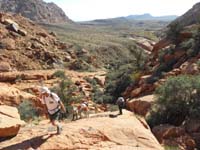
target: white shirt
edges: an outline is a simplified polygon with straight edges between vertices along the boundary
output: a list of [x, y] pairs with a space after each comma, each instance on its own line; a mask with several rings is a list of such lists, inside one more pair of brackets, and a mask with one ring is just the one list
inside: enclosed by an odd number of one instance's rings
[[47, 107], [48, 111], [50, 114], [54, 114], [56, 112], [60, 109], [60, 107], [59, 103], [60, 99], [57, 94], [53, 93], [51, 93], [51, 95], [50, 93], [48, 97], [43, 96], [41, 100], [42, 104], [45, 104]]

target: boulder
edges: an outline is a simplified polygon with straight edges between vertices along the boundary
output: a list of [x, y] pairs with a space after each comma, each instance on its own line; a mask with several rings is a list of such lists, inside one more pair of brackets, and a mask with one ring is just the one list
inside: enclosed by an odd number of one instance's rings
[[156, 56], [157, 56], [159, 50], [168, 46], [173, 43], [171, 42], [173, 41], [171, 41], [167, 39], [162, 39], [162, 40], [155, 44], [152, 51], [155, 57]]
[[184, 135], [185, 134], [185, 130], [184, 129], [180, 127], [176, 127], [171, 125], [159, 125], [161, 126], [157, 126], [152, 129], [152, 131], [160, 143], [162, 143], [164, 139], [166, 139], [174, 137], [179, 137]]
[[19, 26], [14, 20], [10, 19], [4, 19], [3, 22], [5, 25], [16, 24], [14, 25]]
[[195, 74], [199, 74], [200, 71], [198, 65], [195, 63], [186, 62], [184, 63], [180, 66], [181, 70], [181, 73], [184, 74], [190, 74], [194, 75]]
[[6, 62], [0, 62], [0, 72], [8, 72], [12, 70], [10, 64]]
[[153, 128], [152, 131], [153, 133], [161, 144], [172, 146], [178, 146], [183, 148], [181, 149], [194, 150], [196, 148], [196, 144], [193, 138], [186, 133], [184, 128], [182, 127], [176, 127], [171, 125], [167, 125], [168, 124], [164, 125], [160, 125]]
[[24, 29], [19, 29], [18, 32], [20, 35], [25, 36], [27, 35], [27, 31], [23, 30]]
[[21, 120], [20, 119], [20, 115], [19, 117], [18, 110], [14, 107], [7, 106], [5, 105], [1, 105], [0, 108], [0, 142], [1, 140], [2, 139], [12, 137], [17, 135], [19, 130], [22, 125], [25, 125], [25, 122]]
[[15, 106], [21, 103], [24, 99], [28, 100], [28, 99], [30, 100], [35, 99], [35, 96], [31, 94], [21, 91], [18, 89], [14, 87], [4, 84], [0, 83], [1, 90], [0, 91], [0, 104], [5, 104], [11, 106]]
[[192, 119], [194, 120], [191, 119], [189, 120], [187, 120], [184, 125], [185, 127], [185, 131], [186, 129], [187, 133], [192, 134], [190, 133], [195, 133], [200, 132], [200, 120], [196, 120]]
[[147, 116], [146, 115], [151, 107], [153, 102], [154, 102], [154, 95], [149, 95], [145, 96], [138, 98], [133, 99], [127, 102], [126, 106], [128, 110], [135, 112], [135, 113], [143, 116]]
[[132, 93], [131, 94], [130, 93], [131, 97], [135, 97], [139, 96], [142, 91], [142, 87], [138, 87], [140, 88], [137, 88], [130, 92]]
[[104, 86], [105, 82], [105, 76], [96, 76], [95, 75], [94, 80], [96, 80], [96, 81], [102, 88]]
[[6, 39], [2, 39], [0, 42], [0, 49], [14, 50], [16, 47], [15, 41], [13, 39], [9, 38], [4, 38]]
[[18, 24], [12, 23], [11, 25], [10, 23], [7, 27], [7, 29], [9, 29], [10, 30], [18, 33], [19, 28]]

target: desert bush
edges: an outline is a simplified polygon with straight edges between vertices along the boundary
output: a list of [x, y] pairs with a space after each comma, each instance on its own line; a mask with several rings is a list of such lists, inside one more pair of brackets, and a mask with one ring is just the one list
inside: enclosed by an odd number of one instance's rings
[[94, 101], [95, 102], [100, 104], [109, 102], [111, 99], [111, 98], [108, 94], [107, 96], [103, 90], [102, 90], [100, 86], [95, 79], [90, 78], [88, 77], [83, 78], [89, 83], [90, 83], [92, 87], [92, 91], [91, 96]]
[[124, 92], [127, 87], [131, 84], [133, 85], [137, 79], [138, 77], [138, 71], [136, 71], [136, 69], [137, 67], [132, 66], [134, 65], [128, 64], [130, 65], [125, 65], [120, 67], [119, 69], [114, 71], [114, 70], [109, 72], [106, 77], [105, 92], [104, 94], [108, 96], [110, 101], [108, 102], [113, 103], [114, 103], [117, 98], [117, 97], [121, 96], [121, 93]]
[[92, 66], [83, 60], [77, 60], [70, 65], [70, 69], [76, 70], [79, 71], [88, 71], [92, 70]]
[[74, 92], [75, 94], [78, 90], [77, 88], [73, 83], [67, 76], [65, 79], [61, 80], [59, 84], [58, 85], [58, 86], [53, 87], [52, 90], [54, 92], [58, 94], [58, 95], [63, 101], [65, 105], [66, 106], [67, 106], [73, 101], [80, 101], [81, 97], [81, 95], [75, 95]]
[[62, 70], [60, 70], [56, 71], [53, 75], [53, 76], [63, 79], [66, 77], [65, 74], [66, 73]]
[[180, 33], [183, 29], [183, 26], [177, 22], [174, 22], [172, 23], [168, 26], [167, 37], [168, 38], [172, 40], [175, 44], [179, 42], [178, 40], [180, 40], [178, 38], [180, 34]]
[[200, 47], [199, 49], [200, 45], [200, 26], [194, 35], [193, 40], [194, 38], [193, 52], [192, 56], [196, 56], [200, 51]]
[[39, 115], [37, 112], [37, 111], [34, 107], [33, 103], [27, 100], [24, 100], [20, 105], [19, 103], [18, 109], [20, 116], [22, 120], [28, 121], [36, 119]]
[[150, 116], [148, 117], [148, 121], [151, 127], [155, 126], [156, 125], [168, 123], [174, 125], [180, 125], [188, 118], [200, 118], [200, 113], [199, 115], [200, 107], [200, 76], [188, 76], [184, 76], [172, 77], [168, 79], [165, 83], [156, 89], [155, 93], [157, 98], [156, 103], [151, 112]]

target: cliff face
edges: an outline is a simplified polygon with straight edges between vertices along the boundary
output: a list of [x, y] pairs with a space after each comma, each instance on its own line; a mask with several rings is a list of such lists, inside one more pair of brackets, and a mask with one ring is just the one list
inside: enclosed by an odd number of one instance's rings
[[42, 23], [59, 23], [68, 22], [72, 22], [65, 14], [62, 9], [57, 6], [56, 4], [52, 3], [48, 3], [44, 2], [41, 0], [0, 0], [0, 11], [5, 12], [18, 13], [25, 17], [26, 17], [34, 21]]

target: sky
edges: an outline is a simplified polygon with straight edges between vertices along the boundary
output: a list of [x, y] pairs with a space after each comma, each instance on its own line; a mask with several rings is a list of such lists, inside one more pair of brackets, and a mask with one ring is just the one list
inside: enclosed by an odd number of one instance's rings
[[200, 0], [43, 0], [47, 2], [52, 2], [56, 3], [59, 7], [61, 7], [69, 18], [75, 21], [84, 21], [98, 19], [102, 19], [118, 17], [131, 15], [149, 13], [153, 15], [154, 16], [173, 15], [177, 15], [179, 16], [183, 14], [192, 7], [195, 3], [200, 2]]

